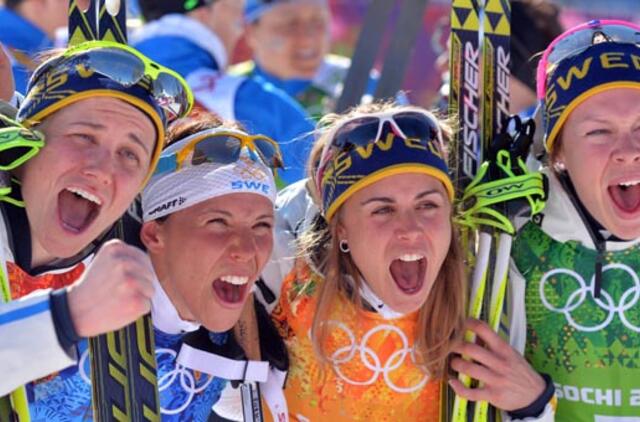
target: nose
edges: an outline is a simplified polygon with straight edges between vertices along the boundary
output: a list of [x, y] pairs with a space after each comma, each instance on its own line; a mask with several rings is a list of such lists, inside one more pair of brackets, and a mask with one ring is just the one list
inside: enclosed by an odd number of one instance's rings
[[422, 227], [417, 216], [413, 210], [408, 210], [398, 214], [398, 218], [396, 230], [396, 235], [399, 240], [408, 241], [413, 241], [417, 239], [422, 232]]
[[234, 234], [229, 250], [232, 260], [239, 262], [248, 262], [256, 255], [256, 246], [253, 235], [250, 232], [244, 231], [239, 231]]
[[613, 152], [613, 158], [617, 163], [624, 164], [636, 164], [640, 163], [640, 137], [634, 133], [623, 133], [619, 139]]
[[98, 149], [93, 149], [86, 154], [85, 161], [82, 171], [83, 175], [95, 180], [102, 185], [109, 185], [112, 183], [113, 167], [112, 158], [110, 153], [107, 149], [102, 148]]

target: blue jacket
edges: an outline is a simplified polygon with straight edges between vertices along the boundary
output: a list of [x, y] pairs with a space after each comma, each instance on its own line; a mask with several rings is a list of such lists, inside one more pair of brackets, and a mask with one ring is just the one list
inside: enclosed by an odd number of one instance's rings
[[134, 47], [152, 59], [179, 72], [187, 79], [193, 90], [196, 101], [202, 106], [217, 113], [223, 117], [236, 120], [245, 126], [249, 133], [268, 135], [279, 143], [282, 151], [285, 163], [285, 171], [280, 171], [278, 176], [285, 185], [303, 179], [306, 160], [312, 143], [311, 134], [314, 128], [304, 109], [284, 92], [260, 78], [243, 78], [239, 80], [227, 77], [222, 73], [227, 66], [227, 52], [218, 37], [202, 24], [183, 15], [168, 15], [146, 25], [134, 38]]
[[33, 57], [38, 53], [53, 47], [53, 41], [40, 29], [24, 18], [12, 11], [4, 7], [0, 7], [0, 42], [6, 49], [12, 62], [13, 73], [16, 89], [20, 93], [24, 95], [30, 73], [35, 69], [36, 65]]
[[[342, 92], [343, 85], [352, 61], [348, 58], [334, 55], [326, 55], [312, 79], [282, 79], [268, 72], [253, 60], [237, 64], [231, 67], [230, 73], [250, 77], [259, 77], [284, 91], [290, 96], [298, 101], [310, 115], [317, 119], [326, 114], [334, 111], [336, 103]], [[378, 81], [378, 73], [375, 69], [370, 72], [368, 82], [363, 97], [363, 102], [369, 101], [373, 95]], [[407, 99], [399, 97], [403, 104]]]

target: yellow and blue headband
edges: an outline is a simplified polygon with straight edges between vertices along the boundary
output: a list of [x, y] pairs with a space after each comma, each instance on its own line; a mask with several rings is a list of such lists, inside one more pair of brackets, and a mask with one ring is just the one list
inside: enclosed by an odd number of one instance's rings
[[630, 43], [602, 42], [592, 46], [577, 54], [562, 60], [557, 65], [546, 77], [546, 88], [542, 113], [546, 149], [550, 152], [564, 123], [574, 109], [588, 98], [596, 94], [610, 89], [621, 88], [631, 88], [640, 89], [640, 47]]
[[[329, 149], [333, 150], [328, 160], [322, 159], [316, 175], [318, 187], [321, 195], [323, 212], [326, 219], [330, 221], [340, 207], [347, 199], [360, 190], [386, 177], [404, 173], [421, 173], [434, 177], [443, 183], [452, 202], [454, 195], [454, 190], [446, 160], [440, 128], [435, 118], [428, 112], [413, 112], [427, 117], [432, 122], [434, 130], [428, 131], [432, 135], [415, 138], [400, 132], [405, 130], [398, 121], [387, 123], [395, 114], [375, 113], [366, 116], [380, 119], [380, 128], [377, 136], [364, 146], [346, 145], [342, 147], [330, 146], [323, 155], [327, 155]], [[343, 126], [353, 127], [348, 120]], [[353, 120], [364, 117], [360, 116]]]

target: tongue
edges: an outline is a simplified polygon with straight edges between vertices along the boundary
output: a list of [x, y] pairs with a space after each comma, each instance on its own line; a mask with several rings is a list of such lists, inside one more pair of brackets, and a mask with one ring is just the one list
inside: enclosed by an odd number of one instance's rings
[[395, 259], [390, 266], [390, 271], [395, 282], [403, 291], [416, 291], [421, 285], [422, 281], [420, 278], [420, 261], [407, 262]]
[[214, 281], [213, 286], [214, 290], [219, 297], [223, 300], [228, 303], [236, 303], [240, 301], [242, 296], [242, 291], [241, 290], [243, 286], [231, 284], [218, 279], [219, 280]]
[[620, 208], [626, 212], [635, 212], [640, 204], [640, 183], [626, 188], [623, 188], [618, 185], [610, 187], [609, 190], [611, 196], [615, 204]]
[[58, 200], [58, 204], [62, 221], [69, 227], [78, 231], [82, 231], [90, 222], [92, 215], [96, 208], [96, 204], [77, 195], [67, 190], [63, 190], [59, 195]]

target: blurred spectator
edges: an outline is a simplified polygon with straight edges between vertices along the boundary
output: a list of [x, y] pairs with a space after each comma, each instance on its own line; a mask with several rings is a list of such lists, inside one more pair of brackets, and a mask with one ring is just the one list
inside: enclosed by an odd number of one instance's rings
[[35, 57], [37, 53], [52, 48], [54, 44], [56, 29], [67, 25], [67, 10], [68, 0], [4, 0], [4, 6], [0, 6], [0, 41], [6, 49], [10, 56], [16, 89], [19, 93], [24, 93], [30, 72], [34, 70], [38, 63]]
[[[268, 81], [298, 100], [312, 117], [318, 118], [333, 110], [336, 101], [341, 93], [344, 80], [350, 66], [349, 58], [329, 54], [331, 43], [330, 33], [331, 15], [327, 0], [248, 0], [245, 7], [246, 41], [253, 54], [253, 61], [244, 62], [234, 66], [229, 70], [233, 75], [258, 76]], [[367, 90], [367, 94], [373, 93], [375, 83], [373, 75]]]
[[284, 157], [286, 170], [279, 172], [279, 185], [288, 184], [304, 177], [304, 166], [310, 142], [304, 138], [314, 130], [307, 115], [300, 105], [285, 93], [265, 81], [255, 78], [230, 77], [224, 75], [229, 56], [243, 31], [244, 0], [199, 0], [186, 2], [182, 0], [139, 0], [142, 15], [148, 22], [134, 37], [134, 46], [152, 59], [181, 73], [192, 87], [196, 101], [202, 107], [215, 112], [224, 118], [236, 120], [246, 127], [249, 133], [266, 135], [279, 142]]

